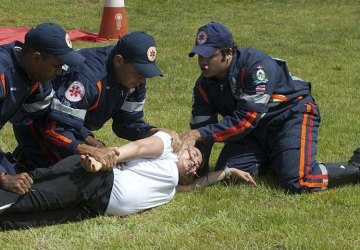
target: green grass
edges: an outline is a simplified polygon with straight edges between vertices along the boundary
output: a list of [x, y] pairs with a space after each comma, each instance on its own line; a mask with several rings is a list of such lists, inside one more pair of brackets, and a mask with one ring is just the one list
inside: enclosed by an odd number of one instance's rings
[[[213, 20], [223, 22], [231, 29], [238, 44], [243, 47], [254, 47], [287, 61], [292, 72], [302, 78], [312, 82], [313, 95], [320, 107], [322, 118], [318, 147], [318, 159], [322, 161], [343, 161], [348, 159], [354, 149], [360, 145], [359, 97], [360, 61], [360, 1], [349, 1], [249, 1], [160, 0], [156, 1], [134, 0], [125, 2], [130, 31], [141, 30], [149, 32], [156, 38], [159, 54], [158, 63], [165, 74], [164, 78], [149, 79], [146, 109], [146, 119], [154, 125], [170, 128], [182, 133], [188, 130], [192, 88], [198, 74], [197, 60], [186, 57], [193, 45], [198, 26]], [[203, 190], [178, 194], [170, 204], [136, 215], [123, 218], [101, 217], [82, 222], [20, 231], [0, 232], [1, 249], [108, 249], [126, 248], [131, 249], [153, 248], [170, 249], [300, 249], [360, 249], [360, 186], [351, 186], [309, 195], [288, 195], [265, 180], [258, 180], [260, 184], [258, 188], [241, 185], [229, 185], [219, 184]], [[76, 28], [98, 33], [104, 1], [88, 0], [42, 0], [1, 0], [0, 26], [28, 27], [44, 21], [57, 22], [67, 29]], [[0, 132], [0, 147], [5, 150], [11, 150], [17, 145], [7, 124]], [[110, 145], [124, 143], [112, 133], [110, 123], [95, 134]], [[76, 48], [106, 45], [110, 43], [74, 42]], [[211, 161], [213, 165], [221, 147], [217, 144]]]

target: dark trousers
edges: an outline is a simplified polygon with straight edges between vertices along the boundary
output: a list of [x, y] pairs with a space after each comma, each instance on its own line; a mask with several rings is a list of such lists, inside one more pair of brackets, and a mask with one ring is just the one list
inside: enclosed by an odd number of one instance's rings
[[215, 170], [223, 169], [225, 166], [234, 167], [251, 173], [257, 175], [260, 166], [267, 166], [275, 176], [279, 184], [291, 192], [298, 193], [306, 191], [317, 191], [326, 188], [328, 184], [328, 177], [327, 172], [316, 160], [317, 147], [316, 147], [318, 131], [320, 122], [320, 114], [317, 106], [312, 100], [311, 96], [309, 96], [290, 108], [285, 110], [280, 110], [278, 116], [268, 121], [265, 126], [257, 127], [250, 135], [238, 142], [230, 142], [226, 143], [218, 159]]
[[93, 217], [99, 214], [103, 214], [107, 207], [110, 197], [113, 181], [113, 172], [111, 171], [92, 173], [88, 172], [80, 167], [80, 156], [70, 156], [57, 163], [49, 168], [40, 168], [28, 173], [33, 177], [34, 183], [31, 191], [24, 195], [20, 196], [13, 193], [0, 190], [0, 207], [13, 203], [9, 208], [0, 211], [0, 229], [12, 229], [63, 223], [71, 221], [77, 221]]

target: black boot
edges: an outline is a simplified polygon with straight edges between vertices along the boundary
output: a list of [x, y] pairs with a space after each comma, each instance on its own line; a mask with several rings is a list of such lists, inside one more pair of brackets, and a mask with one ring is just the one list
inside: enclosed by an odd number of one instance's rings
[[326, 168], [328, 172], [329, 179], [328, 186], [330, 188], [336, 187], [348, 184], [355, 184], [359, 182], [360, 180], [360, 169], [351, 162], [350, 161], [346, 163], [327, 163], [323, 164]]
[[359, 168], [360, 168], [360, 148], [357, 148], [354, 152], [354, 153], [349, 162], [350, 163], [355, 166]]

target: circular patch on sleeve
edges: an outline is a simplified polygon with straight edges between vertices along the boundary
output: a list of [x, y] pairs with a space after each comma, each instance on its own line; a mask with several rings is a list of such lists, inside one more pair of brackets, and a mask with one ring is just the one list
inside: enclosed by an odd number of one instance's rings
[[85, 89], [82, 83], [78, 81], [74, 81], [68, 88], [65, 93], [65, 97], [70, 101], [72, 102], [76, 102], [81, 101], [85, 94]]

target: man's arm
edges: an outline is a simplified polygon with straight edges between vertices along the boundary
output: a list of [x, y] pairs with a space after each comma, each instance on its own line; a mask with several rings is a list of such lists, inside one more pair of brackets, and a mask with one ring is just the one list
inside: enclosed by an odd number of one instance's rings
[[255, 182], [250, 174], [241, 170], [239, 170], [235, 168], [226, 168], [223, 170], [221, 170], [207, 173], [206, 175], [200, 178], [196, 179], [191, 183], [187, 185], [178, 185], [176, 189], [176, 190], [180, 192], [183, 191], [190, 191], [196, 188], [201, 188], [209, 186], [217, 182], [224, 180], [228, 178], [233, 178], [237, 180], [240, 180], [245, 182], [256, 186], [256, 182]]
[[[120, 153], [116, 157], [116, 163], [128, 161], [137, 158], [141, 157], [150, 158], [155, 158], [160, 157], [163, 152], [164, 148], [164, 144], [161, 138], [157, 136], [153, 136], [146, 138], [129, 143], [115, 149]], [[88, 171], [92, 172], [96, 172], [100, 170], [108, 170], [109, 168], [100, 162], [95, 160], [94, 158], [88, 155], [82, 155], [81, 158], [82, 162], [82, 166]]]
[[156, 132], [161, 131], [162, 131], [170, 135], [172, 139], [172, 141], [171, 145], [174, 153], [176, 153], [180, 151], [180, 148], [182, 144], [179, 134], [175, 131], [163, 128], [152, 128], [146, 133], [145, 137], [149, 137], [156, 133]]

